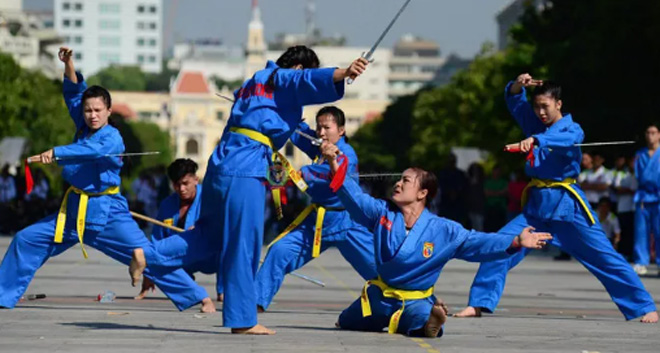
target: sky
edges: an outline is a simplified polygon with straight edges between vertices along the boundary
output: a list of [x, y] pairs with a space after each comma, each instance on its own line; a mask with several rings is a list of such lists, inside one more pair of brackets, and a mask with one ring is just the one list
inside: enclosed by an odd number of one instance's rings
[[[443, 56], [452, 53], [468, 58], [478, 53], [485, 41], [497, 42], [497, 28], [495, 17], [511, 0], [413, 0], [384, 40], [382, 46], [389, 47], [404, 34], [410, 33], [439, 43]], [[163, 0], [166, 7], [164, 17], [166, 33], [165, 42], [167, 47], [174, 41], [203, 38], [218, 38], [229, 45], [242, 45], [246, 40], [248, 23], [251, 17], [251, 0]], [[404, 0], [315, 0], [316, 10], [316, 26], [327, 36], [339, 33], [347, 37], [347, 45], [370, 47], [404, 2]], [[307, 0], [258, 0], [267, 41], [272, 40], [277, 33], [303, 33], [305, 29], [305, 7]], [[53, 0], [24, 0], [24, 9], [52, 9]]]

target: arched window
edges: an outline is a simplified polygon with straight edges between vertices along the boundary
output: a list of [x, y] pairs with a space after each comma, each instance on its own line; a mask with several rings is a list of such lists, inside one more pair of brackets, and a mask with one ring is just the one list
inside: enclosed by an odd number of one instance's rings
[[198, 142], [195, 139], [191, 138], [186, 143], [186, 154], [189, 155], [197, 155], [199, 152]]

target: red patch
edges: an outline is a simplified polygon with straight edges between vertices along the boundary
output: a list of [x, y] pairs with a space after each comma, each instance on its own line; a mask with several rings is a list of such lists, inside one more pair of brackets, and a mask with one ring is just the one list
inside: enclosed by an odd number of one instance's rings
[[391, 230], [392, 225], [392, 221], [391, 221], [384, 216], [382, 216], [380, 220], [380, 224], [385, 227], [388, 231]]

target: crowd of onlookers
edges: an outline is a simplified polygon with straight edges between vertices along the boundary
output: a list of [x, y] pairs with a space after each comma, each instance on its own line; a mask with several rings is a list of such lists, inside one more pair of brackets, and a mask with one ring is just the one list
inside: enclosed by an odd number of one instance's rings
[[[464, 171], [457, 168], [455, 156], [451, 156], [446, 167], [438, 173], [440, 191], [435, 202], [435, 210], [441, 216], [457, 221], [465, 226], [479, 231], [494, 232], [498, 230], [521, 212], [521, 200], [523, 191], [529, 180], [521, 169], [506, 175], [498, 165], [494, 166], [488, 174], [480, 163], [473, 163]], [[619, 156], [614, 159], [613, 168], [609, 169], [605, 167], [606, 160], [604, 155], [599, 152], [584, 152], [582, 160], [582, 171], [578, 178], [578, 182], [585, 194], [587, 200], [595, 211], [606, 234], [616, 249], [631, 261], [634, 241], [634, 205], [633, 198], [638, 185], [634, 174], [634, 156]], [[569, 254], [561, 253], [556, 260], [570, 259]]]
[[[529, 180], [521, 169], [507, 175], [497, 164], [487, 174], [482, 164], [473, 163], [464, 171], [457, 168], [455, 156], [451, 155], [445, 168], [438, 173], [439, 192], [431, 207], [432, 211], [478, 231], [495, 232], [520, 213], [523, 191]], [[633, 197], [638, 183], [634, 175], [634, 156], [619, 156], [615, 158], [612, 170], [605, 167], [606, 159], [600, 152], [583, 153], [582, 168], [578, 181], [588, 201], [596, 212], [606, 234], [616, 249], [628, 259], [632, 257], [634, 234], [634, 206]], [[19, 178], [9, 174], [9, 166], [4, 166], [0, 173], [0, 234], [11, 234], [49, 214], [56, 212], [59, 206], [61, 195], [55, 195], [42, 169], [33, 169], [34, 188], [30, 195], [26, 194], [24, 176], [18, 171]], [[131, 185], [131, 193], [127, 194], [131, 210], [152, 217], [156, 216], [160, 202], [172, 192], [164, 165], [142, 171]], [[282, 220], [278, 222], [271, 199], [266, 203], [266, 240], [271, 239], [291, 221], [307, 205], [306, 197], [294, 187], [287, 187]], [[382, 190], [394, 183], [394, 179], [377, 181], [365, 179], [361, 183], [365, 189], [371, 191], [374, 183], [380, 182]], [[139, 220], [140, 227], [149, 235], [151, 224]], [[556, 259], [570, 259], [569, 254], [561, 253]]]

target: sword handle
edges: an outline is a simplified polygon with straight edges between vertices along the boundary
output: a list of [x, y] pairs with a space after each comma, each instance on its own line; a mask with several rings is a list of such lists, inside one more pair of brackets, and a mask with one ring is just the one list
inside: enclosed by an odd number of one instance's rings
[[[374, 62], [374, 59], [370, 58], [368, 54], [366, 52], [362, 52], [361, 57], [367, 59], [368, 62], [370, 63]], [[352, 76], [347, 79], [347, 84], [350, 85], [354, 82], [357, 77], [354, 77]]]
[[519, 144], [509, 144], [504, 147], [504, 151], [512, 153], [517, 153], [521, 152], [520, 147], [517, 145]]

